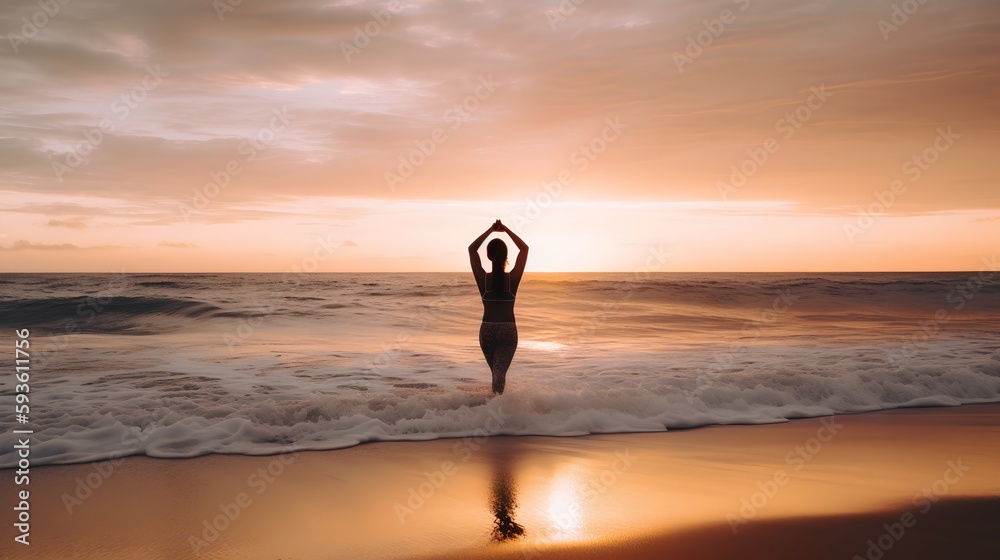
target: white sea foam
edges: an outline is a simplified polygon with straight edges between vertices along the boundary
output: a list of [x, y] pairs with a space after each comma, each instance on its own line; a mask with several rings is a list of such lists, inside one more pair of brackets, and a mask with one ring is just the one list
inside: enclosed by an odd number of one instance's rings
[[[371, 356], [355, 355], [336, 367], [317, 365], [328, 359], [322, 352], [294, 362], [315, 369], [298, 373], [281, 359], [246, 357], [224, 363], [205, 362], [196, 355], [174, 355], [159, 373], [87, 375], [40, 382], [32, 460], [35, 465], [73, 463], [130, 455], [158, 457], [191, 457], [211, 453], [260, 455], [297, 450], [336, 449], [374, 441], [409, 441], [488, 434], [573, 436], [600, 433], [659, 431], [715, 424], [782, 422], [794, 418], [915, 406], [941, 406], [1000, 401], [1000, 357], [997, 345], [960, 341], [940, 341], [924, 345], [920, 354], [902, 368], [885, 362], [886, 344], [831, 347], [758, 346], [742, 349], [733, 367], [720, 371], [713, 369], [710, 349], [657, 352], [608, 352], [592, 345], [567, 346], [558, 352], [531, 346], [519, 349], [505, 395], [493, 397], [487, 393], [485, 369], [471, 352], [435, 353], [440, 368], [414, 376], [409, 354], [375, 375], [361, 367]], [[13, 434], [0, 435], [0, 467], [14, 467]]]

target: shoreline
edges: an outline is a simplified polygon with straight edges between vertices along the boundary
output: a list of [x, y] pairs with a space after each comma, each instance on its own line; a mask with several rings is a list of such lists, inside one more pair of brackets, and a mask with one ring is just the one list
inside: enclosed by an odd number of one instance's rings
[[[518, 438], [545, 438], [564, 439], [585, 438], [603, 436], [621, 436], [674, 433], [724, 427], [744, 427], [780, 425], [790, 423], [834, 417], [840, 418], [861, 415], [942, 409], [951, 409], [984, 406], [996, 406], [1000, 411], [1000, 401], [983, 400], [985, 401], [950, 404], [908, 404], [895, 407], [860, 411], [839, 412], [817, 416], [800, 416], [765, 422], [743, 422], [711, 423], [672, 427], [661, 430], [647, 430], [604, 432], [560, 435], [540, 434], [490, 434], [489, 439]], [[99, 459], [90, 459], [78, 462], [37, 465], [33, 464], [33, 468], [68, 467], [141, 458], [163, 461], [183, 461], [213, 456], [262, 458], [304, 453], [332, 453], [344, 451], [367, 445], [424, 444], [435, 441], [442, 442], [462, 440], [478, 436], [473, 435], [453, 436], [449, 435], [423, 439], [379, 440], [361, 442], [343, 447], [324, 449], [303, 449], [290, 451], [255, 454], [208, 452], [199, 455], [154, 457], [148, 455], [138, 454]], [[15, 470], [15, 466], [0, 467], [0, 471]]]
[[[981, 536], [1000, 510], [1000, 404], [977, 404], [954, 407], [910, 408], [803, 419], [760, 425], [718, 425], [663, 432], [577, 436], [512, 436], [452, 438], [412, 442], [373, 442], [342, 449], [266, 456], [211, 455], [170, 461], [137, 456], [102, 462], [32, 468], [32, 558], [91, 556], [98, 558], [330, 558], [520, 558], [537, 556], [651, 558], [670, 550], [707, 558], [732, 557], [736, 549], [748, 559], [757, 545], [770, 558], [823, 553], [850, 549], [865, 558], [865, 543], [886, 520], [927, 505], [914, 497], [930, 487], [931, 508], [885, 556], [906, 558], [966, 542], [961, 558], [995, 557], [1000, 537]], [[814, 551], [787, 531], [810, 535], [816, 543], [838, 534]]]

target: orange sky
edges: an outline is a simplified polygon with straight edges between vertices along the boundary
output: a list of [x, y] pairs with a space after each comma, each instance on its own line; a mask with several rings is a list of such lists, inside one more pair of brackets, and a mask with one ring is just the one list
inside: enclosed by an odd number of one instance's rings
[[1000, 4], [994, 1], [753, 0], [582, 2], [327, 2], [305, 1], [225, 3], [74, 0], [51, 15], [29, 1], [0, 6], [0, 70], [0, 271], [285, 271], [306, 265], [322, 271], [465, 270], [465, 246], [499, 216], [533, 247], [528, 271], [632, 271], [654, 263], [662, 271], [769, 271], [974, 270], [1000, 250], [1000, 174], [995, 170], [1000, 107]]

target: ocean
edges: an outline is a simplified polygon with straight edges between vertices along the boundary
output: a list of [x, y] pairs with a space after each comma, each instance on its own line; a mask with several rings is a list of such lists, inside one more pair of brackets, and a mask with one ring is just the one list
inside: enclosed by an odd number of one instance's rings
[[[0, 321], [12, 364], [16, 330], [30, 330], [30, 413], [22, 425], [15, 416], [13, 367], [0, 380], [0, 393], [8, 403], [0, 412], [4, 426], [33, 430], [32, 466], [83, 462], [133, 455], [179, 459], [213, 453], [259, 455], [289, 451], [336, 449], [368, 442], [493, 435], [575, 435], [658, 431], [718, 424], [762, 424], [839, 413], [1000, 401], [1000, 277], [988, 269], [965, 273], [766, 274], [626, 273], [525, 274], [515, 308], [520, 341], [503, 396], [489, 393], [490, 373], [477, 343], [482, 307], [471, 273], [191, 274], [0, 274]], [[0, 433], [0, 468], [15, 466], [14, 433]]]

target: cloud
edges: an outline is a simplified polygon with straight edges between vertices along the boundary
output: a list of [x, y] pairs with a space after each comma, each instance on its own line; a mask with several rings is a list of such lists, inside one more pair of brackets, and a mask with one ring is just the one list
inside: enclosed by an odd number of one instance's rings
[[184, 249], [193, 248], [197, 248], [197, 245], [181, 242], [174, 242], [162, 241], [157, 245], [164, 247]]
[[341, 245], [343, 247], [357, 247], [358, 245], [357, 243], [349, 239], [344, 241]]
[[23, 204], [6, 208], [0, 208], [0, 212], [21, 213], [28, 214], [49, 215], [106, 216], [115, 213], [111, 208], [95, 206], [86, 206], [74, 203], [57, 203], [35, 202], [28, 202]]
[[55, 244], [37, 243], [33, 243], [26, 240], [19, 240], [14, 242], [11, 246], [4, 247], [0, 247], [0, 251], [15, 251], [30, 250], [53, 251], [70, 251], [93, 250], [103, 250], [124, 249], [129, 247], [114, 245], [90, 246], [80, 246], [70, 243]]
[[59, 220], [55, 219], [48, 220], [45, 225], [52, 227], [63, 227], [75, 229], [82, 229], [86, 228], [85, 222], [81, 217], [76, 219]]

